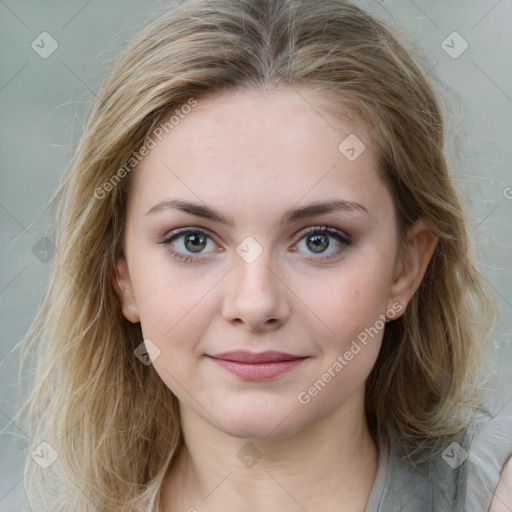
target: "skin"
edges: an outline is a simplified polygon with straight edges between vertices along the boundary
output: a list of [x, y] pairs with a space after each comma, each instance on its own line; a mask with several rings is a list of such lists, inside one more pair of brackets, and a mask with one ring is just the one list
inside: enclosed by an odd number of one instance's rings
[[[364, 384], [378, 354], [382, 337], [382, 328], [307, 405], [298, 402], [298, 394], [308, 390], [351, 345], [358, 335], [392, 310], [400, 317], [421, 281], [438, 239], [422, 221], [411, 228], [402, 258], [398, 258], [393, 201], [376, 171], [376, 156], [362, 122], [334, 120], [322, 111], [322, 98], [311, 89], [278, 88], [262, 93], [244, 90], [199, 99], [197, 106], [149, 152], [133, 175], [127, 213], [123, 256], [118, 261], [113, 282], [128, 321], [141, 323], [143, 333], [161, 352], [153, 361], [154, 369], [179, 400], [185, 444], [161, 489], [161, 511], [190, 510], [224, 511], [229, 510], [364, 511], [375, 478], [378, 456], [364, 417]], [[308, 357], [290, 372], [267, 381], [245, 381], [218, 366], [207, 356], [238, 348], [256, 352], [275, 350]], [[280, 223], [283, 215], [289, 210], [334, 198], [361, 204], [368, 212], [347, 209]], [[172, 197], [212, 207], [233, 222], [231, 226], [170, 208], [147, 214], [153, 206]], [[166, 246], [160, 240], [173, 230], [184, 227], [205, 229], [212, 236], [199, 254], [192, 252], [183, 235]], [[318, 254], [304, 230], [326, 225], [349, 235], [352, 243], [345, 245], [328, 235], [329, 247]], [[355, 161], [349, 161], [337, 148], [350, 133], [366, 143], [366, 149]], [[250, 235], [264, 251], [249, 264], [235, 250]], [[261, 458], [249, 468], [236, 454], [254, 444]], [[193, 257], [189, 262], [176, 261], [171, 255], [171, 249]]]
[[502, 469], [500, 476], [500, 480], [494, 494], [494, 496], [488, 512], [510, 512], [512, 509], [512, 458], [509, 458]]

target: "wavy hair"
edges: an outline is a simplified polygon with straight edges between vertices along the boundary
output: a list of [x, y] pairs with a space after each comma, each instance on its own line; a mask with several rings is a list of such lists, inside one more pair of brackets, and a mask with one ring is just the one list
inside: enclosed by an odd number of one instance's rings
[[386, 325], [381, 351], [366, 384], [365, 408], [368, 425], [377, 443], [394, 431], [412, 447], [462, 431], [467, 423], [466, 409], [476, 403], [477, 372], [495, 317], [495, 306], [471, 256], [462, 201], [455, 190], [444, 152], [444, 116], [432, 84], [387, 23], [345, 0], [184, 0], [159, 14], [130, 40], [101, 86], [72, 159], [50, 204], [57, 204], [52, 237], [56, 248], [47, 287], [37, 314], [23, 342], [20, 373], [33, 364], [28, 395], [21, 410], [32, 449], [42, 442], [49, 443], [59, 458], [45, 470], [27, 455], [25, 489], [33, 509], [111, 512], [147, 510], [154, 505], [163, 477], [183, 443], [177, 399], [150, 365], [143, 365], [133, 354], [143, 340], [140, 324], [132, 324], [123, 317], [119, 301], [110, 281], [122, 247], [126, 203], [134, 157], [168, 112], [202, 96], [231, 89], [310, 85], [330, 100], [329, 108], [335, 116], [348, 108], [371, 127], [381, 175], [394, 201], [400, 244], [409, 226], [422, 217], [440, 238], [423, 280], [403, 316]]

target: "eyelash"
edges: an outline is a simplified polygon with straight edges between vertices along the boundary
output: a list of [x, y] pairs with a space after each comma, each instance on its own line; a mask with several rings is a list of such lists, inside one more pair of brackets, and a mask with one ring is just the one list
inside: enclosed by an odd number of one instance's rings
[[[295, 245], [296, 245], [304, 238], [308, 236], [321, 234], [322, 235], [328, 235], [336, 239], [343, 247], [339, 249], [335, 252], [326, 256], [321, 256], [313, 258], [307, 258], [313, 261], [323, 261], [337, 256], [353, 243], [350, 236], [339, 230], [325, 226], [316, 226], [299, 232], [300, 237]], [[171, 249], [171, 243], [182, 236], [191, 233], [200, 235], [212, 239], [211, 234], [200, 228], [192, 228], [188, 227], [177, 230], [171, 232], [161, 239], [160, 244], [166, 246], [169, 250], [171, 257], [181, 262], [190, 262], [201, 257], [201, 254], [198, 253], [197, 257], [193, 255], [185, 254], [177, 250]]]

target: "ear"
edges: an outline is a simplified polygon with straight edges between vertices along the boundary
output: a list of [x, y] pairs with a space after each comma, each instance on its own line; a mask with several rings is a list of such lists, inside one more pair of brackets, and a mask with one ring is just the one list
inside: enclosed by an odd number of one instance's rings
[[403, 315], [410, 300], [420, 285], [433, 254], [438, 241], [438, 238], [424, 221], [420, 219], [412, 226], [408, 230], [403, 248], [401, 257], [396, 263], [394, 271], [395, 271], [388, 304], [389, 309], [394, 304], [399, 303], [402, 307], [396, 318]]
[[124, 317], [131, 322], [134, 323], [140, 322], [140, 318], [129, 275], [127, 263], [125, 257], [121, 255], [118, 259], [115, 266], [111, 270], [111, 278], [112, 284], [121, 304]]

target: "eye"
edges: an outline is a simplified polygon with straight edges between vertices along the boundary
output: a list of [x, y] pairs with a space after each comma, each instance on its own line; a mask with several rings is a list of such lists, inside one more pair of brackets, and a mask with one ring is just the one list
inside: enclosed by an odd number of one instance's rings
[[172, 257], [180, 261], [190, 261], [196, 258], [194, 255], [201, 255], [207, 252], [213, 251], [204, 251], [210, 244], [214, 250], [216, 245], [211, 238], [209, 233], [199, 228], [186, 228], [173, 231], [165, 236], [160, 243], [164, 245], [168, 246]]
[[[339, 254], [347, 247], [351, 245], [351, 240], [350, 236], [339, 230], [325, 226], [309, 228], [309, 229], [300, 233], [302, 235], [301, 239], [294, 249], [295, 252], [299, 246], [306, 247], [305, 252], [311, 251], [312, 253], [321, 255], [321, 258], [314, 258], [319, 259], [328, 258]], [[330, 248], [334, 250], [326, 252]], [[334, 238], [334, 244], [332, 241]]]
[[[208, 232], [200, 228], [187, 228], [171, 231], [159, 243], [168, 247], [171, 256], [178, 261], [189, 262], [196, 260], [206, 253], [213, 252], [217, 246]], [[325, 226], [318, 226], [313, 228], [309, 228], [299, 233], [301, 237], [298, 243], [291, 249], [295, 252], [302, 246], [307, 247], [304, 249], [299, 249], [302, 252], [312, 252], [320, 257], [310, 259], [320, 260], [331, 258], [338, 255], [351, 244], [351, 237], [343, 232], [339, 230]], [[210, 250], [204, 250], [210, 247]], [[327, 252], [328, 248], [332, 250]]]

